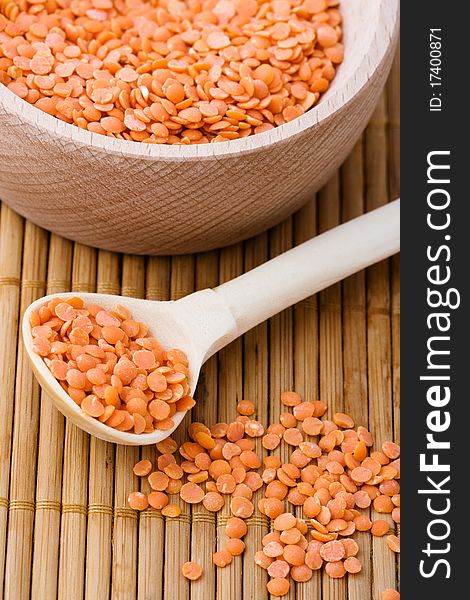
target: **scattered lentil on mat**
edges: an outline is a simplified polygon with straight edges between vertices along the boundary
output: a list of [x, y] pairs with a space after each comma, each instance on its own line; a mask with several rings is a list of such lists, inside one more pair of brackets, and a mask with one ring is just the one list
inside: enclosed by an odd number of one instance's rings
[[[149, 494], [147, 504], [144, 495], [134, 491], [129, 497], [129, 505], [138, 510], [150, 507], [161, 508], [162, 515], [174, 517], [181, 512], [178, 506], [169, 504], [169, 497], [176, 493], [189, 504], [202, 503], [207, 510], [217, 512], [228, 502], [231, 513], [225, 529], [228, 540], [225, 547], [213, 554], [213, 563], [220, 568], [226, 567], [246, 549], [243, 539], [248, 530], [246, 521], [256, 510], [252, 500], [253, 491], [263, 488], [264, 496], [257, 502], [257, 512], [270, 517], [272, 531], [262, 538], [262, 550], [255, 551], [254, 562], [269, 573], [268, 592], [274, 596], [285, 596], [290, 588], [290, 579], [298, 583], [310, 581], [313, 571], [323, 568], [332, 579], [359, 573], [362, 569], [357, 542], [350, 537], [355, 531], [369, 531], [376, 537], [391, 533], [392, 526], [382, 518], [372, 522], [364, 511], [372, 505], [383, 512], [392, 513], [400, 507], [399, 462], [400, 449], [397, 444], [385, 443], [381, 452], [373, 452], [373, 437], [368, 430], [359, 426], [355, 431], [353, 418], [337, 412], [331, 421], [322, 418], [328, 408], [320, 401], [304, 402], [296, 392], [283, 392], [281, 401], [299, 416], [316, 420], [317, 443], [306, 439], [289, 417], [295, 418], [292, 413], [283, 413], [280, 418], [288, 424], [273, 423], [265, 431], [262, 424], [243, 413], [256, 413], [256, 407], [243, 399], [240, 414], [232, 423], [218, 423], [209, 428], [202, 423], [191, 423], [188, 428], [189, 439], [180, 446], [170, 437], [157, 444], [158, 456], [156, 464], [159, 470], [149, 474], [149, 461], [141, 461], [134, 466], [134, 473], [148, 476], [151, 487], [158, 490]], [[295, 441], [289, 462], [282, 463], [279, 457], [269, 453], [277, 447], [270, 436]], [[385, 542], [392, 551], [399, 552], [399, 537], [389, 534]], [[256, 452], [253, 438], [261, 438], [264, 450], [261, 457]], [[302, 507], [303, 518], [297, 518], [288, 505]], [[173, 476], [187, 476], [189, 481], [184, 483], [167, 475], [169, 468]], [[180, 470], [176, 474], [178, 453], [180, 457]], [[177, 481], [179, 486], [172, 487], [170, 481]], [[197, 482], [189, 478], [200, 476]]]
[[132, 141], [161, 144], [188, 144], [227, 141], [267, 131], [299, 117], [317, 103], [321, 95], [328, 89], [343, 58], [342, 21], [337, 0], [67, 0], [39, 3], [35, 0], [0, 0], [0, 82], [18, 96], [46, 113], [91, 132]]
[[200, 578], [203, 572], [202, 568], [199, 564], [190, 561], [183, 564], [182, 569], [182, 573], [184, 577], [192, 581], [194, 581]]
[[[30, 315], [30, 321], [34, 351], [42, 358], [54, 377], [84, 413], [117, 430], [138, 434], [171, 429], [174, 425], [173, 417], [176, 412], [185, 411], [193, 407], [196, 402], [191, 398], [188, 380], [188, 362], [185, 354], [178, 349], [164, 350], [156, 339], [148, 336], [148, 328], [146, 324], [133, 320], [129, 311], [125, 307], [117, 305], [113, 310], [105, 310], [96, 304], [85, 307], [81, 298], [71, 297], [65, 299], [55, 298]], [[179, 479], [183, 473], [180, 466], [165, 465], [167, 472], [151, 474], [156, 484], [155, 490], [165, 489], [169, 479]], [[142, 460], [134, 466], [134, 474], [142, 476], [149, 475], [152, 466], [149, 460]], [[159, 448], [176, 451], [177, 447], [165, 440]]]

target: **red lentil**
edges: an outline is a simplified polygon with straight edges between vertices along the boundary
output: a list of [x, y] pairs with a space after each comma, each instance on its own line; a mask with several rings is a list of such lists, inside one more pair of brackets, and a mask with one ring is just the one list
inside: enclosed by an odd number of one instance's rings
[[276, 560], [270, 564], [267, 570], [270, 577], [282, 577], [286, 578], [289, 574], [290, 570], [290, 565], [284, 560]]
[[302, 400], [300, 395], [296, 392], [292, 391], [286, 391], [281, 394], [281, 403], [289, 407], [293, 407], [300, 404]]
[[380, 495], [375, 498], [373, 502], [373, 506], [376, 511], [380, 513], [391, 513], [394, 507], [393, 503], [390, 497], [385, 495]]
[[134, 509], [140, 511], [144, 510], [149, 507], [149, 502], [146, 494], [139, 492], [133, 492], [129, 495], [128, 500], [129, 506]]
[[226, 545], [226, 549], [232, 556], [236, 556], [240, 555], [244, 552], [245, 548], [245, 543], [240, 539], [236, 538], [233, 538], [229, 539]]
[[288, 412], [283, 412], [285, 413], [281, 413], [280, 418], [279, 417], [280, 422], [285, 429], [282, 431], [282, 435], [284, 434], [286, 429], [293, 428], [297, 427], [297, 420], [292, 413]]
[[372, 535], [380, 537], [383, 536], [389, 532], [390, 528], [390, 527], [389, 523], [383, 520], [377, 520], [372, 523], [371, 530]]
[[148, 501], [150, 506], [156, 509], [160, 510], [167, 506], [169, 502], [169, 498], [164, 492], [155, 491], [148, 494]]
[[267, 589], [270, 594], [277, 597], [283, 596], [287, 594], [290, 587], [290, 583], [286, 578], [277, 577], [270, 580], [267, 585]]
[[184, 577], [192, 581], [194, 581], [200, 578], [203, 572], [202, 567], [198, 564], [194, 562], [185, 562], [182, 567], [182, 573]]
[[141, 476], [145, 476], [149, 474], [152, 468], [152, 464], [150, 460], [144, 459], [139, 462], [134, 466], [133, 470], [136, 475]]
[[344, 566], [345, 570], [349, 573], [355, 574], [360, 572], [362, 568], [361, 562], [355, 557], [351, 556], [353, 557], [348, 557], [344, 562]]
[[295, 544], [288, 544], [284, 546], [283, 553], [284, 558], [290, 565], [297, 566], [304, 564], [305, 560], [305, 552], [299, 545]]
[[313, 570], [305, 564], [297, 566], [292, 566], [290, 572], [292, 579], [297, 582], [302, 583], [306, 582], [310, 580], [313, 574]]
[[346, 574], [346, 570], [342, 561], [338, 561], [334, 562], [330, 562], [326, 563], [325, 568], [326, 573], [332, 578], [342, 578]]
[[356, 556], [359, 551], [359, 547], [356, 541], [350, 538], [346, 538], [346, 539], [341, 540], [345, 550], [345, 557], [347, 558], [351, 557]]
[[180, 494], [182, 499], [186, 502], [192, 504], [196, 504], [202, 502], [205, 494], [202, 488], [198, 485], [190, 482], [185, 484], [181, 487]]
[[228, 565], [232, 562], [232, 555], [229, 551], [225, 550], [220, 550], [222, 551], [215, 552], [213, 555], [213, 563], [217, 566], [222, 568], [227, 566]]
[[238, 411], [240, 415], [250, 416], [254, 414], [255, 412], [255, 407], [254, 403], [249, 400], [241, 400], [237, 405], [237, 411]]
[[283, 513], [277, 517], [274, 521], [273, 526], [275, 530], [282, 531], [295, 527], [297, 520], [293, 514], [289, 513]]
[[168, 505], [164, 507], [161, 511], [162, 515], [169, 517], [175, 518], [178, 517], [181, 513], [181, 509], [178, 505], [168, 504]]
[[280, 542], [276, 541], [270, 541], [264, 546], [263, 551], [266, 555], [272, 558], [278, 557], [283, 555], [284, 549], [283, 545]]
[[279, 499], [275, 497], [269, 498], [264, 498], [264, 509], [262, 512], [271, 519], [276, 519], [283, 512], [284, 508], [284, 503]]
[[229, 538], [240, 538], [247, 534], [247, 526], [245, 522], [241, 519], [237, 517], [231, 517], [227, 520], [226, 529], [226, 533]]

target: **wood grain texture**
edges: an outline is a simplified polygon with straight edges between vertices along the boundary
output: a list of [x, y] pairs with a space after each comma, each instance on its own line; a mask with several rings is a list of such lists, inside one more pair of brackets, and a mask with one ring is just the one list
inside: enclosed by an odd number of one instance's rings
[[[8, 526], [8, 536], [5, 571], [5, 600], [22, 600], [29, 597], [31, 577], [31, 563], [33, 544], [34, 509], [39, 413], [39, 387], [29, 367], [23, 342], [20, 337], [18, 345], [11, 464], [9, 517]], [[44, 294], [48, 245], [47, 233], [30, 223], [26, 223], [25, 227], [23, 256], [22, 287], [20, 303], [20, 317], [31, 301]]]
[[161, 146], [116, 140], [81, 130], [42, 113], [0, 85], [0, 162], [8, 161], [9, 169], [0, 171], [0, 196], [17, 211], [42, 226], [71, 239], [110, 250], [143, 254], [163, 254], [193, 252], [223, 246], [254, 235], [281, 221], [307, 201], [329, 178], [346, 157], [365, 126], [376, 103], [391, 64], [398, 30], [398, 0], [342, 0], [345, 36], [345, 59], [331, 88], [316, 108], [290, 123], [265, 133], [232, 142], [194, 146]]
[[[4, 394], [0, 398], [6, 421], [0, 437], [0, 557], [7, 557], [0, 570], [5, 580], [0, 599], [39, 600], [268, 600], [264, 571], [253, 564], [252, 557], [267, 526], [251, 519], [247, 538], [253, 545], [240, 560], [224, 570], [213, 569], [210, 556], [215, 546], [223, 547], [226, 514], [210, 515], [202, 508], [183, 505], [184, 520], [163, 519], [158, 511], [146, 511], [138, 516], [127, 507], [127, 494], [134, 489], [148, 490], [148, 484], [132, 475], [132, 464], [140, 457], [155, 458], [155, 447], [127, 448], [92, 439], [68, 423], [61, 438], [61, 418], [48, 403], [47, 395], [40, 396], [17, 337], [18, 316], [28, 301], [45, 290], [67, 289], [71, 275], [74, 290], [115, 293], [121, 289], [127, 294], [160, 301], [223, 282], [340, 221], [344, 221], [393, 198], [399, 191], [398, 66], [396, 62], [385, 95], [366, 133], [328, 187], [311, 199], [295, 216], [269, 232], [226, 249], [193, 256], [144, 258], [100, 252], [44, 234], [3, 204], [0, 216], [0, 311], [3, 316], [0, 349]], [[191, 418], [210, 422], [234, 418], [237, 400], [246, 397], [256, 402], [260, 419], [268, 423], [276, 419], [281, 411], [279, 392], [293, 385], [307, 399], [323, 399], [329, 403], [328, 418], [337, 407], [353, 414], [357, 424], [368, 424], [378, 441], [399, 436], [399, 258], [394, 257], [294, 306], [239, 339], [204, 365]], [[386, 547], [385, 540], [357, 533], [363, 572], [338, 583], [330, 581], [317, 571], [309, 583], [293, 586], [288, 600], [379, 600], [385, 587], [398, 587], [399, 571], [396, 558]], [[186, 556], [205, 565], [203, 578], [189, 585], [178, 574]], [[35, 447], [24, 446], [20, 431], [26, 420], [23, 410], [33, 411], [35, 425], [25, 434]], [[50, 425], [54, 438], [49, 448], [46, 433]], [[289, 450], [283, 445], [278, 452], [287, 458]]]
[[20, 283], [22, 262], [23, 220], [6, 205], [2, 205], [0, 220], [0, 313], [2, 326], [0, 330], [0, 375], [3, 389], [0, 395], [0, 409], [3, 416], [3, 423], [0, 436], [0, 598], [3, 597], [3, 584], [8, 516], [12, 433], [14, 405], [16, 360], [18, 333], [18, 309], [20, 298]]
[[[57, 593], [57, 582], [59, 559], [59, 547], [61, 520], [62, 480], [62, 464], [64, 444], [65, 421], [63, 416], [55, 407], [45, 391], [41, 391], [36, 496], [36, 506], [34, 530], [34, 543], [31, 590], [36, 597], [55, 597]], [[47, 292], [52, 293], [69, 288], [71, 283], [72, 251], [72, 243], [54, 235], [50, 238], [47, 277]]]
[[[377, 445], [381, 446], [383, 442], [393, 438], [393, 414], [391, 372], [391, 336], [390, 261], [383, 261], [367, 269], [368, 286], [367, 299], [368, 373], [369, 399], [369, 426]], [[370, 210], [386, 202], [388, 195], [387, 177], [386, 108], [385, 99], [383, 96], [366, 131], [365, 140], [368, 171], [366, 190], [366, 209]], [[383, 588], [395, 588], [395, 557], [382, 542], [381, 538], [372, 538], [372, 571], [374, 575], [372, 585], [372, 598], [380, 597]], [[390, 515], [377, 514], [372, 508], [372, 520], [384, 518], [394, 528], [393, 522]]]

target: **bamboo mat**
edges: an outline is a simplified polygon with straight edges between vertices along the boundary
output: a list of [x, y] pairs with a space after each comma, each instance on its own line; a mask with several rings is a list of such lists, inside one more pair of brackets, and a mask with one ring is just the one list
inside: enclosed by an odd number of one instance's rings
[[[96, 291], [158, 300], [177, 299], [193, 291], [224, 282], [313, 236], [398, 196], [399, 190], [399, 75], [397, 60], [378, 108], [363, 136], [344, 165], [323, 190], [292, 218], [255, 239], [218, 251], [191, 256], [144, 258], [97, 251], [48, 234], [2, 205], [0, 225], [0, 379], [2, 386], [0, 397], [0, 584], [5, 600], [211, 600], [267, 600], [265, 572], [254, 565], [253, 556], [269, 526], [261, 515], [250, 518], [246, 552], [228, 568], [215, 571], [211, 565], [211, 552], [225, 544], [226, 511], [215, 516], [202, 507], [183, 505], [181, 518], [164, 520], [159, 512], [147, 510], [138, 517], [127, 505], [127, 495], [139, 485], [131, 469], [139, 457], [154, 458], [154, 448], [119, 447], [90, 437], [68, 422], [55, 410], [32, 376], [18, 331], [19, 318], [27, 304], [46, 293], [65, 291]], [[358, 424], [368, 425], [379, 443], [399, 436], [399, 260], [395, 257], [347, 279], [262, 324], [212, 358], [203, 369], [192, 419], [210, 423], [235, 417], [236, 400], [246, 397], [256, 402], [260, 421], [274, 420], [280, 413], [279, 394], [284, 389], [294, 388], [308, 399], [320, 398], [328, 403], [330, 415], [338, 409], [351, 413]], [[360, 575], [333, 581], [318, 571], [309, 583], [292, 586], [287, 600], [380, 600], [383, 589], [398, 586], [398, 564], [382, 539], [358, 534], [363, 569]], [[205, 566], [204, 578], [190, 585], [179, 574], [181, 564], [190, 558]], [[182, 440], [185, 425], [174, 436]]]

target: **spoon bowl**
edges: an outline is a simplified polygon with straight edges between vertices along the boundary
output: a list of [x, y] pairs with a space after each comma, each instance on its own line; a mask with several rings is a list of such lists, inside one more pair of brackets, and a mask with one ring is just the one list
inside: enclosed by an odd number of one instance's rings
[[24, 313], [22, 325], [23, 340], [36, 377], [57, 408], [76, 425], [91, 434], [106, 441], [130, 445], [144, 445], [157, 443], [170, 435], [182, 421], [185, 412], [178, 412], [173, 416], [174, 426], [169, 430], [140, 434], [119, 431], [85, 414], [55, 379], [42, 358], [34, 351], [29, 315], [54, 298], [80, 297], [85, 305], [98, 304], [105, 309], [112, 309], [117, 303], [128, 309], [136, 320], [144, 322], [149, 328], [149, 333], [158, 340], [165, 349], [178, 348], [186, 353], [189, 364], [189, 385], [193, 396], [201, 367], [210, 356], [253, 327], [284, 309], [360, 270], [399, 251], [399, 199], [391, 203], [337, 227], [304, 243], [233, 280], [212, 289], [201, 290], [176, 301], [158, 302], [119, 296], [89, 293], [59, 293], [40, 298], [31, 304]]
[[[35, 375], [43, 388], [50, 396], [58, 409], [75, 424], [89, 433], [107, 441], [133, 445], [143, 445], [157, 443], [167, 437], [176, 429], [183, 419], [185, 412], [177, 412], [172, 418], [175, 424], [170, 430], [157, 430], [148, 434], [137, 434], [118, 431], [85, 414], [81, 409], [70, 397], [52, 375], [41, 356], [34, 352], [29, 315], [54, 298], [80, 297], [86, 305], [98, 304], [108, 311], [119, 304], [128, 309], [135, 320], [149, 324], [149, 334], [156, 338], [165, 349], [178, 348], [184, 351], [189, 360], [189, 375], [188, 379], [192, 395], [194, 394], [201, 366], [206, 358], [207, 346], [203, 331], [208, 329], [204, 321], [204, 312], [200, 317], [199, 323], [202, 329], [197, 336], [192, 319], [196, 317], [200, 302], [216, 313], [215, 307], [210, 308], [212, 294], [210, 289], [191, 296], [198, 296], [190, 302], [192, 310], [189, 312], [186, 306], [187, 300], [160, 302], [113, 295], [90, 293], [61, 293], [48, 295], [37, 300], [27, 307], [23, 318], [22, 332], [26, 350], [30, 359]], [[234, 327], [233, 317], [226, 311], [225, 318], [227, 331]], [[220, 322], [218, 331], [223, 332], [224, 324]]]

